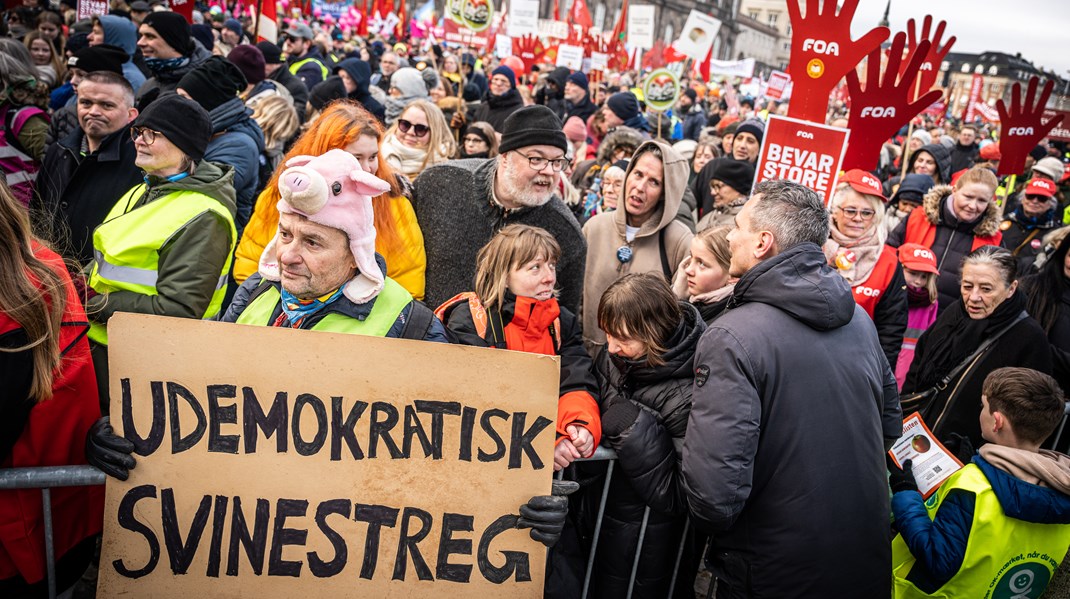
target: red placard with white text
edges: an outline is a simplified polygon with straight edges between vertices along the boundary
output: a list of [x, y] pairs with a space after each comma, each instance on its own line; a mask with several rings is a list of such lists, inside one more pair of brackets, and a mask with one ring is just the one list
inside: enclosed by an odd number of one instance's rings
[[831, 197], [847, 143], [849, 134], [848, 130], [785, 117], [770, 115], [756, 167], [755, 186], [762, 181], [784, 179], [804, 185], [821, 195], [826, 206]]
[[791, 77], [786, 73], [779, 71], [773, 71], [769, 74], [767, 91], [765, 95], [769, 98], [778, 100], [782, 98], [787, 87], [791, 81]]
[[172, 11], [179, 14], [185, 18], [188, 23], [192, 23], [192, 14], [194, 7], [194, 0], [170, 0], [170, 7]]
[[78, 0], [77, 11], [77, 19], [80, 21], [85, 19], [89, 19], [95, 16], [108, 14], [109, 5], [107, 0]]

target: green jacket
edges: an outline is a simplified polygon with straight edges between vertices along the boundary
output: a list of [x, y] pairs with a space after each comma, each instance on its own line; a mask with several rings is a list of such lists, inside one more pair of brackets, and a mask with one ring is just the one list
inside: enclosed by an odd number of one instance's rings
[[[115, 312], [128, 312], [197, 319], [202, 318], [211, 301], [222, 269], [236, 241], [231, 238], [230, 225], [217, 214], [209, 212], [197, 217], [177, 232], [160, 251], [156, 296], [125, 291], [121, 291], [92, 297], [86, 303], [86, 311], [91, 320], [105, 324]], [[233, 185], [234, 171], [230, 166], [203, 161], [197, 164], [194, 174], [174, 182], [154, 176], [148, 176], [149, 191], [134, 204], [135, 209], [176, 191], [196, 191], [219, 200], [234, 217], [236, 213], [236, 198]]]

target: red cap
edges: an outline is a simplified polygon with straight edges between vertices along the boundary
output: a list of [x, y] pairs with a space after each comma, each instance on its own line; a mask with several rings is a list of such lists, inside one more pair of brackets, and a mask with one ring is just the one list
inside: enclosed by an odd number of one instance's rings
[[907, 243], [900, 246], [898, 250], [898, 258], [903, 267], [911, 270], [939, 274], [935, 254], [928, 248], [921, 244]]
[[1035, 178], [1029, 181], [1024, 191], [1025, 195], [1039, 195], [1047, 197], [1053, 197], [1056, 192], [1056, 184], [1053, 182], [1045, 179]]
[[839, 177], [839, 183], [847, 183], [856, 191], [862, 194], [876, 196], [884, 202], [889, 201], [883, 194], [882, 186], [878, 178], [869, 172], [859, 169], [853, 169], [846, 172]]
[[990, 160], [997, 161], [1001, 159], [1001, 154], [998, 143], [994, 142], [983, 146], [980, 150], [979, 155], [981, 160], [988, 161]]

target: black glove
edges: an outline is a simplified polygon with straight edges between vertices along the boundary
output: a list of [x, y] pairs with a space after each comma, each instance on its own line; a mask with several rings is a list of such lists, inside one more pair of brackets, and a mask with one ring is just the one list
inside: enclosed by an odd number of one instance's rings
[[890, 456], [886, 456], [887, 467], [890, 474], [889, 483], [891, 490], [893, 494], [904, 491], [919, 491], [917, 484], [912, 472], [912, 460], [907, 460], [903, 462], [903, 467], [899, 468]]
[[579, 489], [579, 483], [572, 481], [554, 480], [552, 486], [552, 496], [533, 496], [527, 503], [520, 506], [520, 517], [517, 523], [517, 528], [531, 528], [530, 534], [531, 538], [542, 543], [547, 547], [552, 547], [558, 540], [563, 529], [567, 515], [568, 507], [568, 501], [567, 496]]
[[123, 481], [127, 480], [129, 469], [135, 468], [136, 462], [132, 454], [135, 448], [132, 442], [115, 434], [111, 426], [109, 417], [105, 416], [97, 420], [91, 427], [88, 432], [85, 445], [85, 453], [89, 463], [108, 475]]
[[946, 439], [942, 441], [946, 449], [964, 464], [969, 463], [977, 452], [968, 436], [963, 435], [956, 433], [949, 433]]
[[617, 437], [631, 426], [635, 422], [639, 415], [640, 409], [635, 403], [629, 400], [623, 399], [611, 404], [601, 418], [602, 431], [606, 436]]

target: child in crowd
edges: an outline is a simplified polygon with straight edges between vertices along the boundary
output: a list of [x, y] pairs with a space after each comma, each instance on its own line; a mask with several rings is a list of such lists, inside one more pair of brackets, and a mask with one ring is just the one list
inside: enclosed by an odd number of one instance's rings
[[727, 237], [732, 227], [722, 226], [709, 228], [700, 231], [691, 239], [689, 256], [682, 262], [673, 283], [673, 289], [678, 298], [687, 300], [698, 309], [707, 326], [723, 311], [731, 297], [737, 279], [730, 277], [729, 272], [731, 254]]
[[1070, 537], [1070, 456], [1039, 448], [1063, 418], [1066, 399], [1054, 378], [1031, 369], [1007, 367], [995, 370], [984, 379], [980, 422], [985, 444], [971, 462], [950, 477], [927, 501], [923, 500], [911, 472], [911, 460], [904, 461], [902, 470], [890, 462], [893, 515], [900, 534], [893, 540], [894, 597], [1039, 597], [1068, 551]]
[[559, 305], [556, 296], [556, 265], [562, 251], [552, 235], [540, 228], [523, 225], [511, 225], [501, 230], [478, 254], [475, 291], [459, 294], [439, 307], [436, 313], [446, 326], [452, 343], [561, 356], [560, 393], [554, 468], [559, 471], [580, 457], [591, 457], [600, 440], [601, 426], [597, 401], [598, 391], [591, 360], [583, 345], [576, 316]]
[[937, 318], [938, 304], [937, 278], [939, 274], [936, 257], [931, 250], [920, 244], [903, 244], [897, 251], [907, 285], [908, 317], [907, 327], [895, 369], [898, 386], [901, 390], [913, 359], [918, 338], [930, 327]]

